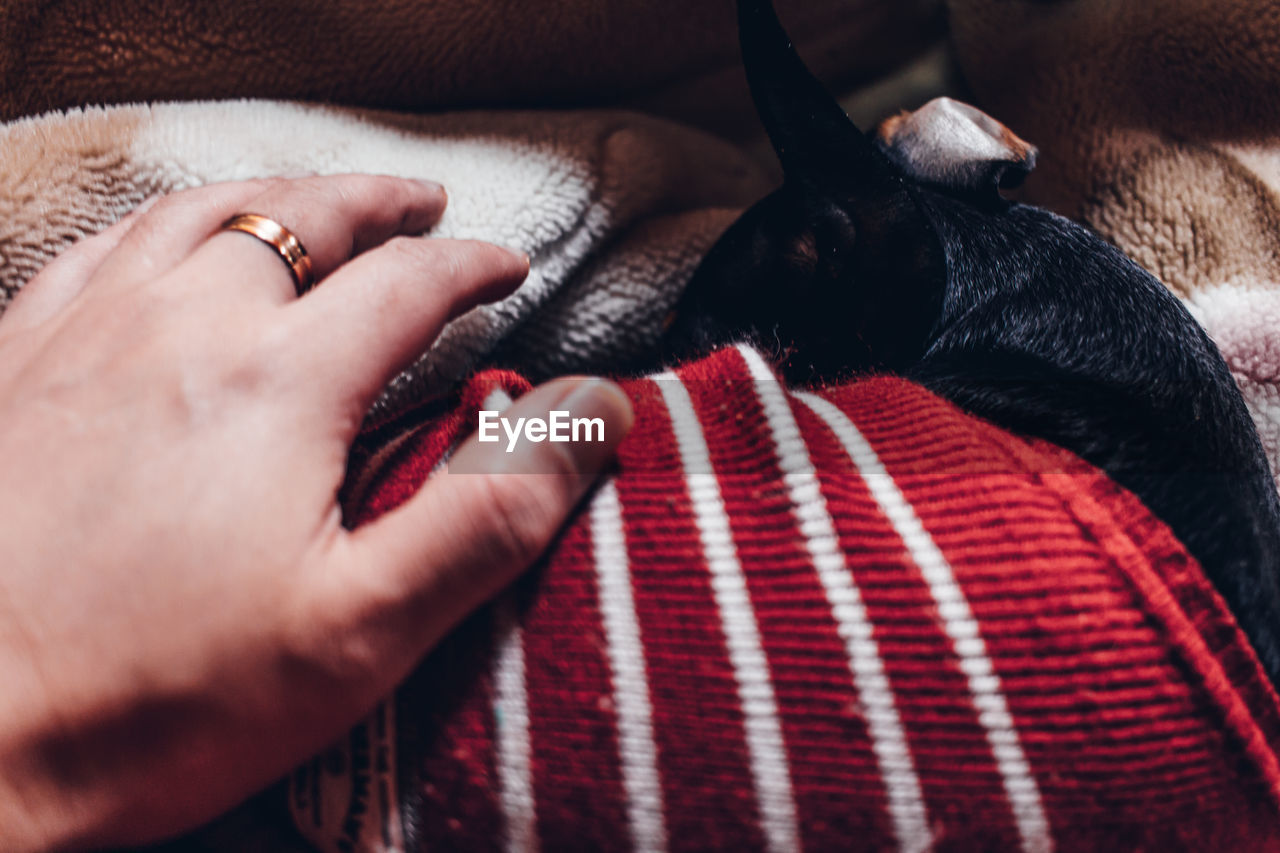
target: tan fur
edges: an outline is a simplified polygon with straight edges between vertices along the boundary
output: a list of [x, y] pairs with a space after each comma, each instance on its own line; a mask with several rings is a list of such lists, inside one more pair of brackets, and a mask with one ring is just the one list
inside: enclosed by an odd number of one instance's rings
[[1280, 210], [1275, 193], [1255, 173], [1230, 156], [1210, 148], [1168, 140], [1137, 151], [1081, 202], [1079, 214], [1182, 296], [1189, 297], [1202, 288], [1236, 281], [1247, 287], [1280, 286]]
[[75, 113], [58, 123], [28, 120], [0, 129], [0, 310], [25, 282], [43, 267], [48, 260], [77, 239], [97, 232], [154, 193], [171, 187], [142, 185], [135, 181], [136, 167], [130, 160], [131, 141], [144, 116], [138, 109], [94, 114]]
[[[1089, 222], [1130, 252], [1145, 256], [1154, 268], [1177, 271], [1176, 288], [1218, 283], [1241, 265], [1270, 270], [1274, 260], [1269, 243], [1251, 244], [1232, 235], [1257, 232], [1262, 222], [1280, 219], [1280, 186], [1271, 175], [1255, 173], [1233, 150], [1233, 143], [1280, 149], [1280, 3], [1273, 0], [1164, 0], [1136, 3], [1107, 0], [948, 0], [957, 57], [983, 108], [1041, 147], [1040, 167], [1027, 181], [1023, 197]], [[1131, 217], [1113, 209], [1117, 204], [1167, 218], [1152, 225], [1160, 235], [1159, 248], [1146, 242], [1143, 228], [1123, 225]], [[1204, 252], [1198, 240], [1231, 244], [1229, 255]], [[1246, 201], [1238, 207], [1221, 204], [1225, 179], [1231, 196]], [[1213, 221], [1196, 211], [1216, 210]]]

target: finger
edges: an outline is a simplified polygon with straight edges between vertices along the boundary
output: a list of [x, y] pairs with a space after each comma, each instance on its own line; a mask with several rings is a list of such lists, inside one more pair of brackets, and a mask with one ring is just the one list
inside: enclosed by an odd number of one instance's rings
[[[448, 201], [442, 186], [433, 182], [374, 175], [340, 175], [283, 182], [246, 201], [237, 212], [255, 213], [277, 222], [295, 235], [310, 256], [314, 277], [317, 283], [354, 256], [401, 234], [420, 235], [437, 222]], [[197, 279], [209, 280], [208, 270], [216, 273], [218, 287], [239, 285], [257, 295], [266, 295], [279, 304], [296, 298], [295, 280], [276, 248], [252, 235], [232, 230], [215, 233], [183, 263], [183, 269]], [[227, 217], [209, 221], [206, 235], [215, 231]]]
[[523, 441], [509, 454], [506, 442], [480, 443], [475, 435], [462, 446], [444, 473], [435, 477], [402, 507], [339, 540], [330, 555], [314, 610], [339, 618], [321, 629], [353, 639], [350, 645], [369, 659], [336, 662], [339, 668], [376, 673], [378, 680], [365, 688], [377, 695], [393, 686], [453, 626], [529, 567], [546, 548], [598, 474], [603, 470], [633, 422], [630, 403], [620, 388], [604, 380], [568, 379], [549, 383], [526, 395], [503, 414], [513, 422], [519, 417], [549, 419], [551, 410], [566, 411], [569, 418], [601, 419], [604, 440], [564, 443]]
[[16, 296], [4, 314], [5, 330], [33, 327], [42, 323], [60, 311], [83, 289], [92, 275], [140, 219], [162, 197], [151, 196], [106, 229], [94, 235], [74, 243], [43, 268]]
[[298, 363], [320, 369], [333, 380], [326, 386], [326, 394], [335, 389], [362, 412], [387, 382], [408, 363], [425, 351], [447, 321], [483, 302], [496, 300], [510, 294], [529, 274], [529, 258], [524, 253], [481, 242], [404, 237], [396, 239], [351, 261], [331, 276], [324, 286], [296, 304], [300, 322], [307, 331], [297, 336], [308, 352]]
[[162, 197], [140, 217], [93, 273], [93, 281], [129, 283], [157, 277], [171, 270], [202, 244], [217, 227], [245, 204], [282, 179], [266, 178], [246, 181], [218, 183], [171, 193]]

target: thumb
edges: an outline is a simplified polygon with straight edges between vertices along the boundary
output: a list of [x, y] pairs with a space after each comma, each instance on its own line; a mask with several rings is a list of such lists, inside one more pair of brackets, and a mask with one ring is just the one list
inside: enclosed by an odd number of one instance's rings
[[549, 421], [551, 412], [568, 412], [567, 419], [599, 419], [603, 435], [588, 429], [577, 442], [533, 441], [522, 435], [509, 452], [508, 434], [497, 428], [498, 441], [483, 443], [474, 434], [459, 449], [445, 471], [432, 478], [403, 506], [348, 535], [334, 552], [328, 576], [332, 583], [325, 621], [332, 627], [334, 614], [343, 613], [341, 629], [356, 641], [340, 646], [360, 649], [358, 668], [372, 678], [370, 703], [385, 694], [457, 623], [517, 577], [541, 555], [600, 472], [605, 468], [634, 420], [630, 404], [620, 387], [601, 379], [560, 379], [533, 390], [501, 414], [512, 428], [523, 418]]

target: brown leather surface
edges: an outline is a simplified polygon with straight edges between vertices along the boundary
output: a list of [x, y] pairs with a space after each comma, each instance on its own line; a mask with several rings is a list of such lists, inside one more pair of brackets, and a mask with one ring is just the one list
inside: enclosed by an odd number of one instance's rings
[[[598, 104], [665, 90], [678, 81], [707, 77], [737, 65], [734, 4], [729, 0], [411, 0], [310, 2], [306, 0], [195, 2], [175, 0], [0, 0], [0, 120], [83, 104], [241, 97], [288, 98], [398, 108]], [[780, 12], [818, 73], [838, 84], [870, 79], [897, 65], [939, 37], [942, 27], [941, 0], [779, 0]], [[662, 96], [649, 105], [662, 113]]]

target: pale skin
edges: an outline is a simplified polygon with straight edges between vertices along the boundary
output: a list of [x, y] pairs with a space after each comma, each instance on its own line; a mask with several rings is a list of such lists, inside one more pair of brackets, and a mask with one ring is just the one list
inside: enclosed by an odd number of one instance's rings
[[[457, 452], [458, 467], [480, 472], [436, 477], [400, 508], [353, 532], [343, 528], [336, 495], [361, 417], [386, 381], [427, 346], [450, 317], [511, 292], [529, 271], [526, 256], [489, 244], [414, 237], [436, 222], [447, 201], [439, 186], [385, 177], [337, 176], [217, 185], [174, 194], [71, 248], [32, 280], [0, 320], [0, 707], [0, 850], [76, 848], [142, 843], [176, 834], [224, 812], [330, 742], [390, 691], [452, 626], [508, 583], [544, 551], [631, 425], [631, 411], [621, 391], [604, 380], [550, 383], [519, 399], [508, 416], [547, 417], [552, 408], [606, 420], [606, 442], [587, 445], [526, 444], [510, 455], [502, 444], [467, 443]], [[288, 269], [270, 247], [246, 234], [217, 231], [238, 211], [266, 215], [294, 230], [312, 255], [319, 286], [298, 299]]]

